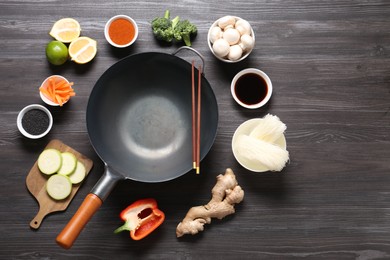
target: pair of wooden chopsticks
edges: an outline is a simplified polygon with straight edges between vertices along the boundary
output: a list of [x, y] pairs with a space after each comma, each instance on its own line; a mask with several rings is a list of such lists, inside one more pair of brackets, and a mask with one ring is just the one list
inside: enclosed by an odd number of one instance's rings
[[192, 61], [192, 137], [193, 159], [193, 169], [195, 169], [197, 174], [201, 173], [200, 172], [200, 138], [201, 118], [201, 66], [199, 66], [198, 71], [198, 87], [196, 92], [195, 81], [195, 68], [194, 61]]

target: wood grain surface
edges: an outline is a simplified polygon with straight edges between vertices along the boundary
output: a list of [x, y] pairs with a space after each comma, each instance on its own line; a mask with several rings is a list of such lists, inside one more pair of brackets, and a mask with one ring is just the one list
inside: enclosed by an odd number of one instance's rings
[[[94, 1], [90, 0], [60, 1], [0, 0], [0, 170], [2, 177], [0, 184], [0, 259], [298, 259], [390, 259], [390, 2], [385, 0], [363, 0], [317, 1], [313, 0], [237, 1]], [[117, 61], [130, 54], [151, 51], [173, 53], [180, 45], [159, 44], [153, 37], [149, 22], [169, 8], [172, 14], [187, 18], [198, 26], [198, 34], [192, 45], [205, 56], [205, 74], [215, 93], [220, 111], [218, 134], [211, 151], [202, 163], [202, 175], [189, 173], [175, 180], [158, 184], [148, 184], [125, 180], [118, 184], [98, 212], [93, 217], [70, 250], [65, 250], [56, 245], [55, 238], [72, 216], [102, 174], [104, 166], [90, 144], [85, 122], [85, 113], [89, 95], [95, 83], [105, 70]], [[40, 152], [51, 139], [58, 139], [93, 160], [94, 167], [66, 211], [46, 217], [44, 225], [38, 230], [30, 230], [29, 223], [38, 206], [25, 187], [25, 179]], [[268, 113], [275, 114], [287, 125], [286, 137], [290, 158], [288, 166], [280, 173], [251, 173], [236, 163], [231, 150], [231, 139], [236, 128], [245, 120], [262, 117]], [[199, 235], [176, 238], [175, 229], [190, 207], [207, 203], [217, 175], [232, 167], [245, 193], [245, 200], [236, 207], [236, 213], [221, 220], [214, 220]], [[54, 116], [54, 126], [47, 137], [37, 140], [28, 140], [19, 133], [16, 126], [17, 113], [25, 106], [34, 103], [44, 104], [39, 97], [38, 88], [45, 77], [57, 73], [74, 82], [77, 95], [63, 107], [48, 107]], [[248, 58], [238, 64], [225, 64], [213, 57], [207, 46], [207, 31], [213, 21], [229, 13], [250, 21], [256, 36], [256, 47]], [[78, 66], [71, 62], [57, 67], [49, 65], [45, 57], [45, 46], [52, 38], [47, 34], [54, 22], [62, 17], [73, 17], [81, 23], [82, 34], [98, 40], [98, 53], [92, 63]], [[136, 199], [153, 196], [167, 216], [164, 225], [142, 241], [132, 241], [127, 233], [113, 234], [114, 230], [122, 224], [118, 213]], [[267, 73], [273, 82], [274, 92], [269, 104], [261, 109], [249, 110], [239, 107], [230, 96], [230, 82], [236, 73], [247, 67], [259, 68]], [[134, 46], [122, 50], [111, 48], [104, 39], [103, 29], [106, 21], [116, 14], [126, 14], [135, 19], [139, 27], [139, 38]]]

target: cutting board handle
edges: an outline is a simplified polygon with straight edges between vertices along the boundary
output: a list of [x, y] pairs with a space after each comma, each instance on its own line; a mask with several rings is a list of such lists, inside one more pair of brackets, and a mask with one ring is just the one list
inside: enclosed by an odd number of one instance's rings
[[72, 248], [71, 247], [78, 236], [88, 222], [91, 218], [98, 210], [101, 206], [103, 202], [98, 196], [90, 192], [86, 197], [81, 205], [72, 218], [61, 232], [56, 239], [57, 244], [66, 249]]
[[46, 210], [41, 207], [40, 206], [39, 211], [32, 221], [30, 223], [30, 227], [34, 229], [38, 229], [40, 226], [44, 217], [48, 214], [47, 210]]

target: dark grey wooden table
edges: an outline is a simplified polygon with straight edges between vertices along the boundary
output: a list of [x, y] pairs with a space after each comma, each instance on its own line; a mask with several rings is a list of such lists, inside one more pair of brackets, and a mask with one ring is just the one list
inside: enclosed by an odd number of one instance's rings
[[[0, 259], [139, 259], [390, 259], [390, 2], [383, 0], [300, 1], [296, 0], [278, 1], [12, 1], [1, 0], [0, 5], [0, 131], [0, 231]], [[103, 172], [103, 164], [90, 145], [85, 122], [86, 107], [91, 90], [102, 73], [119, 59], [131, 54], [150, 51], [172, 53], [179, 45], [166, 46], [158, 44], [151, 35], [150, 21], [166, 9], [198, 25], [199, 33], [192, 46], [206, 57], [206, 76], [216, 95], [220, 113], [217, 139], [203, 163], [201, 176], [190, 173], [170, 182], [153, 184], [125, 181], [118, 184], [69, 251], [56, 246], [55, 238], [74, 213]], [[66, 211], [48, 216], [37, 231], [30, 229], [29, 223], [38, 211], [38, 205], [26, 189], [25, 179], [39, 153], [51, 139], [58, 139], [94, 160], [94, 168]], [[231, 149], [232, 135], [238, 125], [248, 119], [262, 117], [268, 113], [274, 114], [287, 124], [286, 138], [291, 161], [281, 173], [251, 173], [235, 162]], [[237, 208], [237, 213], [222, 220], [213, 220], [201, 234], [176, 239], [175, 228], [190, 207], [208, 202], [216, 176], [228, 167], [232, 168], [245, 192], [245, 199]], [[19, 133], [16, 126], [17, 113], [25, 106], [34, 103], [42, 104], [36, 88], [50, 74], [60, 74], [75, 82], [77, 96], [62, 108], [49, 107], [54, 117], [54, 127], [48, 136], [39, 140], [28, 140]], [[213, 21], [227, 13], [250, 20], [256, 35], [256, 46], [249, 58], [237, 64], [223, 64], [213, 57], [206, 43], [207, 30]], [[50, 66], [45, 57], [44, 47], [51, 39], [48, 33], [53, 23], [63, 17], [75, 17], [81, 24], [82, 34], [98, 40], [98, 53], [94, 61], [86, 65], [76, 65], [70, 61], [59, 67]], [[158, 230], [144, 240], [132, 241], [127, 234], [114, 235], [113, 230], [120, 225], [119, 212], [135, 200], [144, 197], [155, 197], [166, 214], [166, 221]], [[274, 94], [268, 106], [255, 110], [243, 109], [234, 102], [230, 94], [230, 81], [237, 72], [248, 67], [260, 68], [273, 80]], [[118, 14], [130, 14], [138, 23], [140, 31], [139, 39], [133, 47], [122, 50], [111, 49], [104, 38], [103, 29], [108, 18]]]

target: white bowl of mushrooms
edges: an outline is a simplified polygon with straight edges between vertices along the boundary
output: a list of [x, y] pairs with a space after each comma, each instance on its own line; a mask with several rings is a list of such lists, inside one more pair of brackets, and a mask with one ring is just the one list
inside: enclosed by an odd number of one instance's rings
[[227, 15], [215, 21], [210, 27], [207, 38], [209, 47], [214, 56], [220, 60], [225, 62], [232, 63], [238, 62], [246, 58], [250, 54], [254, 47], [255, 43], [255, 36], [252, 28], [248, 21], [236, 16]]

